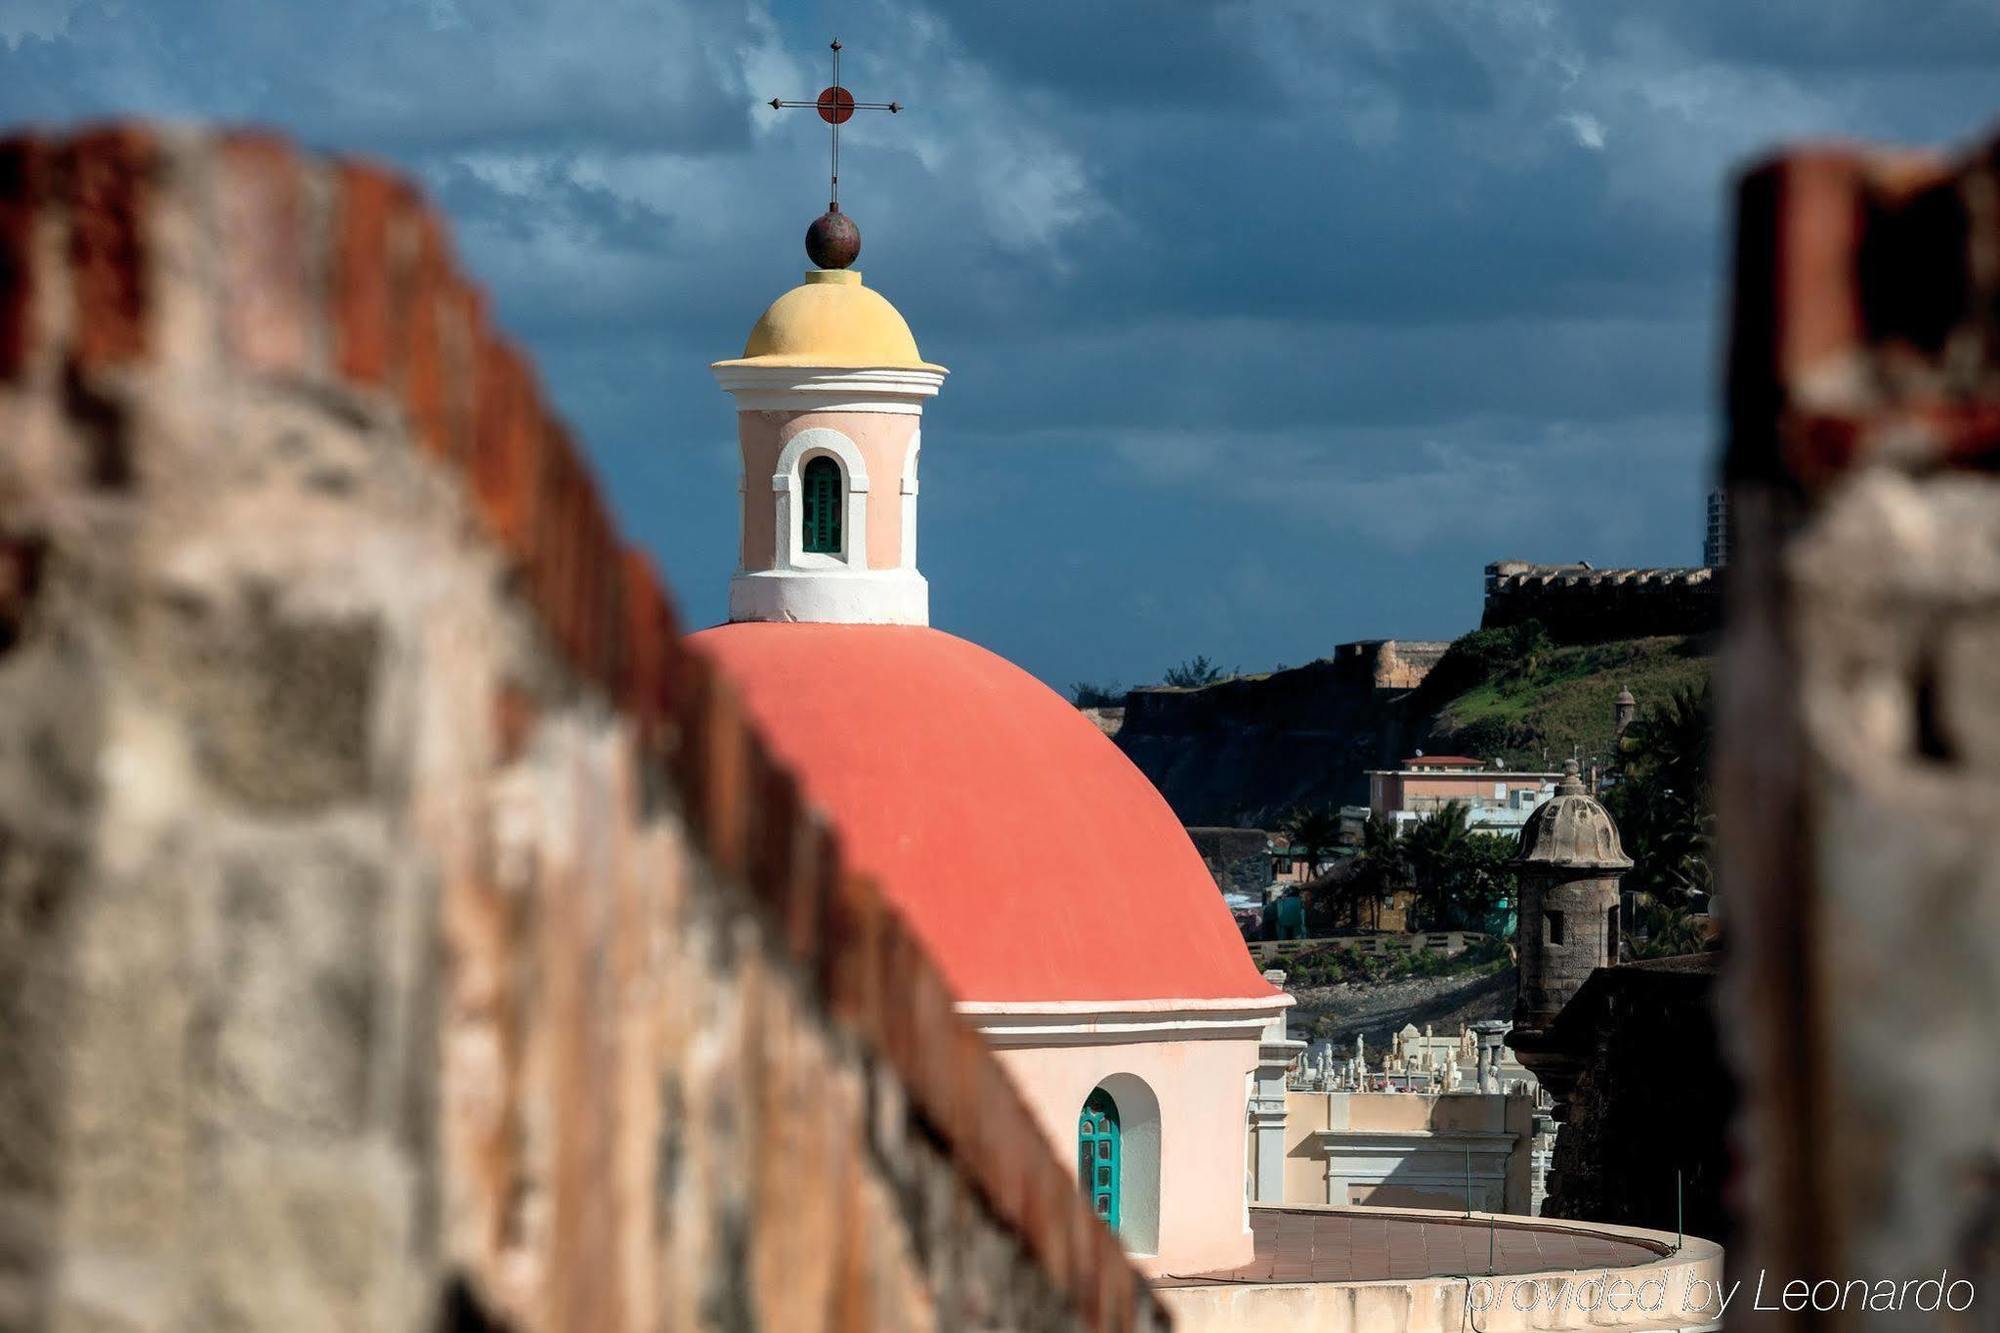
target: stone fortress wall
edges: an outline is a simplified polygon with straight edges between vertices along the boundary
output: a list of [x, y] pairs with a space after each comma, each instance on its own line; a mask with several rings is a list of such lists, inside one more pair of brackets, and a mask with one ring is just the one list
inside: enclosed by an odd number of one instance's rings
[[673, 611], [646, 559], [623, 542], [579, 451], [451, 258], [444, 229], [405, 183], [365, 165], [303, 157], [269, 137], [111, 127], [63, 139], [0, 140], [0, 1098], [1, 1327], [179, 1330], [858, 1330], [1163, 1328], [1165, 1318], [980, 1037], [957, 1019], [939, 973], [750, 725], [730, 685], [679, 639]]
[[1338, 645], [1331, 657], [1337, 661], [1353, 660], [1362, 664], [1376, 689], [1401, 691], [1417, 688], [1449, 648], [1450, 643], [1385, 639], [1360, 641]]
[[1573, 643], [1711, 632], [1720, 625], [1720, 571], [1708, 567], [1596, 569], [1587, 564], [1541, 565], [1509, 560], [1487, 564], [1481, 629], [1494, 629], [1538, 620], [1557, 642]]

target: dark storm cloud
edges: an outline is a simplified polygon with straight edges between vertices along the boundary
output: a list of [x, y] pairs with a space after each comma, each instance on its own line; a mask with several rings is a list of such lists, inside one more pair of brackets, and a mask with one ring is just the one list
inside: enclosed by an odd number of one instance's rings
[[809, 95], [825, 81], [827, 25], [839, 22], [850, 85], [911, 109], [849, 126], [842, 195], [866, 235], [862, 266], [954, 373], [926, 430], [924, 553], [939, 623], [988, 643], [1050, 678], [1146, 679], [1193, 651], [1249, 667], [1309, 659], [1346, 637], [1452, 635], [1475, 620], [1481, 564], [1502, 556], [1668, 564], [1694, 560], [1715, 426], [1712, 405], [1728, 172], [1775, 141], [1807, 134], [1953, 140], [1981, 128], [2000, 104], [2000, 16], [1987, 0], [1244, 0], [888, 4], [888, 0], [597, 0], [368, 0], [336, 6], [249, 0], [0, 0], [0, 118], [61, 119], [120, 111], [276, 122], [316, 143], [385, 154], [422, 176], [456, 223], [460, 246], [592, 445], [625, 521], [658, 551], [695, 620], [719, 615], [735, 546], [730, 408], [705, 372], [802, 265], [799, 235], [825, 201], [825, 136], [810, 113], [769, 113], [764, 98]]
[[689, 7], [614, 0], [575, 5], [507, 0], [341, 0], [337, 3], [274, 3], [270, 0], [91, 0], [50, 7], [65, 14], [59, 33], [22, 39], [1, 65], [0, 103], [12, 117], [64, 118], [79, 110], [281, 121], [329, 144], [367, 143], [377, 151], [436, 149], [496, 142], [551, 145], [640, 144], [695, 150], [741, 147], [748, 139], [741, 79], [723, 55], [754, 38], [742, 8], [718, 4]]
[[1989, 0], [1911, 0], [1888, 3], [1763, 4], [1732, 0], [1679, 0], [1667, 7], [1644, 0], [1610, 0], [1606, 3], [1578, 7], [1577, 18], [1592, 42], [1608, 45], [1636, 29], [1665, 26], [1693, 56], [1803, 71], [1850, 71], [1876, 74], [1905, 68], [1927, 73], [1947, 68], [1984, 70], [1989, 76], [2000, 61], [2000, 28]]

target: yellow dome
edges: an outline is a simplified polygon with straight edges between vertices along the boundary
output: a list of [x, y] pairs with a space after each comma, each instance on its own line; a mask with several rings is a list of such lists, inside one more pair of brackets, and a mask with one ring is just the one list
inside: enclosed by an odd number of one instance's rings
[[751, 332], [741, 358], [716, 365], [828, 366], [841, 368], [900, 367], [939, 369], [923, 361], [907, 322], [884, 297], [862, 285], [860, 272], [852, 270], [816, 270], [806, 273], [804, 283], [780, 296], [764, 313]]

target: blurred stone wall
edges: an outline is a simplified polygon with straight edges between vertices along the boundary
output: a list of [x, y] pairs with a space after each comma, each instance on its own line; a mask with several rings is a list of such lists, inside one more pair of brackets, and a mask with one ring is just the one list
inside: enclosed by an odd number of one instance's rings
[[1735, 1133], [1738, 1277], [1972, 1280], [1979, 1300], [1962, 1316], [1860, 1311], [1803, 1316], [1823, 1325], [1905, 1327], [1915, 1318], [1990, 1328], [2000, 1270], [2000, 838], [2000, 392], [2000, 142], [1954, 157], [1830, 147], [1794, 151], [1752, 170], [1740, 185], [1726, 472], [1735, 523], [1726, 642], [1719, 673], [1719, 791], [1728, 956], [1721, 1022], [1744, 1093]]
[[271, 138], [114, 127], [68, 138], [0, 140], [0, 1328], [86, 1330], [1130, 1329], [1162, 1326], [1159, 1310], [977, 1036], [955, 1019], [939, 975], [744, 721], [732, 690], [678, 640], [670, 607], [643, 558], [621, 543], [579, 453], [451, 260], [442, 228], [405, 184], [368, 166], [301, 157]]

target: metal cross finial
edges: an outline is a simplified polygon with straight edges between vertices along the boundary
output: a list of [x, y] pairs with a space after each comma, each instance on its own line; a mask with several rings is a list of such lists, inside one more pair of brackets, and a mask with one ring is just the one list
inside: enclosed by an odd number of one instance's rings
[[768, 103], [773, 109], [813, 107], [831, 128], [830, 212], [838, 212], [838, 172], [840, 127], [858, 110], [885, 110], [893, 114], [902, 110], [902, 104], [895, 102], [877, 103], [857, 102], [849, 91], [840, 85], [839, 66], [842, 43], [836, 39], [830, 44], [833, 55], [833, 82], [812, 101], [797, 101], [774, 98]]

